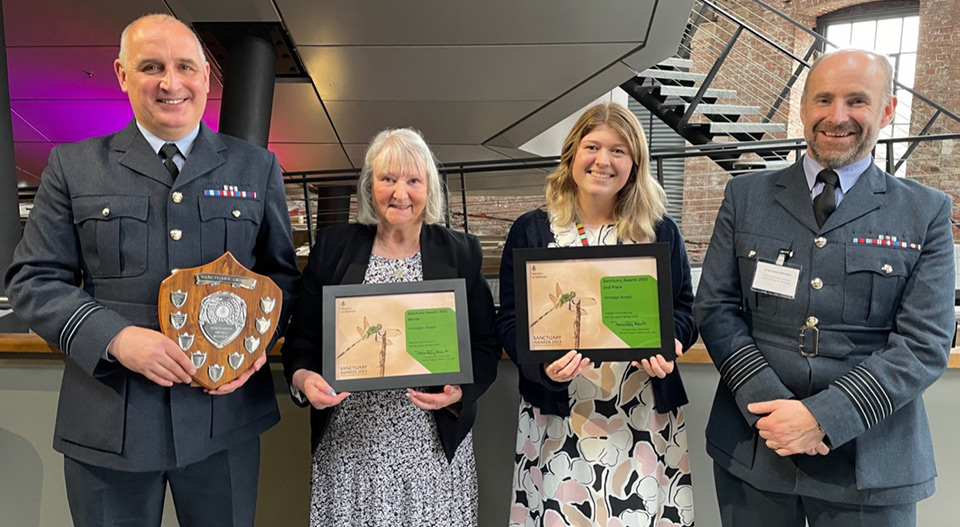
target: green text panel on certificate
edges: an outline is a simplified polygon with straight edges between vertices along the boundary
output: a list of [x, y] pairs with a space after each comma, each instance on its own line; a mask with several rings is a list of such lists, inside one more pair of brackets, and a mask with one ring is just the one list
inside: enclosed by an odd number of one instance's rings
[[648, 348], [658, 346], [661, 340], [660, 329], [660, 315], [657, 280], [648, 274], [639, 276], [625, 276], [605, 277], [601, 279], [601, 307], [603, 324], [626, 344], [634, 348]]

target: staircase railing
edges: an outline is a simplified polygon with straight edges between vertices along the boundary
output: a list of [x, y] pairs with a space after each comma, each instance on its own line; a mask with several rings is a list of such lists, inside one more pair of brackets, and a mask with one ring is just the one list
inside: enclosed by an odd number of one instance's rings
[[[722, 7], [716, 0], [697, 0], [694, 4], [676, 56], [688, 60], [685, 75], [664, 75], [662, 68], [648, 70], [620, 86], [639, 102], [694, 145], [734, 140], [747, 141], [782, 139], [790, 135], [791, 118], [784, 108], [798, 82], [815, 58], [825, 49], [838, 46], [761, 0], [727, 0]], [[900, 95], [909, 93], [913, 101], [911, 119], [914, 123], [915, 137], [947, 134], [960, 131], [960, 117], [908, 86], [895, 80], [895, 88]], [[919, 141], [914, 139], [908, 142], [897, 142], [898, 160], [884, 160], [895, 173], [917, 149]], [[741, 160], [716, 152], [710, 157], [731, 173], [740, 172]], [[760, 158], [770, 161], [786, 159], [786, 150], [759, 151]], [[756, 107], [750, 115], [733, 113], [732, 107]], [[718, 100], [736, 92], [737, 101], [718, 105]], [[880, 153], [881, 158], [894, 149], [886, 149]]]

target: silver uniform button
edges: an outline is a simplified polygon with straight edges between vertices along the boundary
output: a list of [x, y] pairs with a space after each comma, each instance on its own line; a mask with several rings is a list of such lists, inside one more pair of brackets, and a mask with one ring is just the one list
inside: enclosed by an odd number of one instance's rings
[[826, 238], [822, 237], [816, 237], [814, 241], [815, 245], [819, 248], [823, 248], [827, 243], [827, 242]]
[[890, 274], [893, 270], [892, 266], [888, 264], [884, 264], [881, 268], [881, 271], [886, 274]]
[[235, 209], [230, 213], [234, 216], [232, 217], [239, 218], [241, 215], [241, 211], [237, 209]]
[[747, 255], [748, 258], [751, 259], [755, 258], [756, 254], [757, 254], [755, 250], [750, 250]]
[[173, 202], [176, 203], [181, 203], [183, 199], [183, 194], [180, 192], [174, 192], [171, 197]]
[[179, 241], [181, 239], [182, 235], [182, 231], [178, 229], [174, 229], [170, 231], [170, 235], [171, 239], [175, 241]]
[[823, 287], [823, 283], [821, 279], [819, 278], [813, 278], [815, 279], [811, 280], [811, 285], [813, 289], [818, 290], [822, 288]]
[[809, 316], [806, 320], [806, 323], [808, 327], [812, 327], [817, 325], [819, 321], [817, 317], [813, 316]]
[[106, 207], [102, 209], [101, 213], [103, 217], [108, 217], [110, 214], [110, 209]]

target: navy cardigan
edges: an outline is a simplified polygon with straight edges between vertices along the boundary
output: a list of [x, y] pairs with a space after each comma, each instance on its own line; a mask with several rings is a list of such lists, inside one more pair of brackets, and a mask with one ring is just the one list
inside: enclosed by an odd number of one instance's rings
[[[519, 248], [543, 248], [553, 241], [547, 213], [541, 209], [536, 209], [519, 217], [512, 227], [506, 241], [500, 266], [500, 309], [496, 320], [502, 345], [521, 372], [519, 379], [519, 390], [522, 397], [545, 414], [566, 417], [570, 414], [568, 390], [569, 383], [557, 383], [548, 378], [539, 364], [519, 365], [517, 361], [513, 250]], [[697, 340], [697, 331], [692, 313], [693, 297], [690, 268], [681, 233], [675, 222], [666, 215], [655, 227], [655, 241], [669, 243], [670, 251], [670, 264], [673, 287], [674, 319], [675, 336], [685, 351]], [[677, 368], [663, 379], [652, 378], [655, 397], [655, 409], [664, 414], [689, 402]]]

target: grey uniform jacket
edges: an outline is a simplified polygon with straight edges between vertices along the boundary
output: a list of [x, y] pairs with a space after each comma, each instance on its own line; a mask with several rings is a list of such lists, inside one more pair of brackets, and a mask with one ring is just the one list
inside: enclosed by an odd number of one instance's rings
[[[262, 369], [235, 393], [214, 397], [182, 384], [163, 388], [103, 357], [112, 338], [128, 324], [158, 329], [157, 301], [160, 282], [174, 269], [203, 265], [229, 250], [246, 267], [272, 278], [284, 292], [284, 308], [290, 306], [298, 275], [282, 179], [275, 155], [236, 138], [214, 133], [204, 124], [175, 183], [133, 122], [116, 134], [58, 146], [53, 150], [24, 233], [6, 277], [6, 289], [17, 314], [43, 338], [66, 354], [53, 446], [67, 456], [83, 462], [119, 470], [157, 470], [188, 464], [263, 432], [279, 419], [269, 368]], [[247, 193], [248, 197], [204, 196], [204, 190], [223, 190], [225, 186]]]
[[[787, 169], [734, 178], [727, 186], [703, 268], [694, 309], [701, 335], [721, 376], [707, 428], [708, 452], [720, 466], [760, 489], [818, 497], [832, 501], [878, 505], [912, 502], [932, 494], [935, 471], [931, 438], [921, 394], [946, 368], [954, 327], [954, 266], [950, 200], [945, 194], [909, 180], [893, 178], [871, 164], [820, 229], [816, 224], [801, 161]], [[746, 410], [748, 403], [783, 398], [801, 400], [825, 430], [832, 453], [826, 456], [798, 455], [780, 458], [759, 439], [754, 425], [759, 418]], [[793, 300], [752, 291], [751, 286], [758, 260], [775, 261], [781, 250], [793, 251], [786, 264], [801, 267], [796, 295]], [[798, 348], [801, 326], [815, 322], [820, 335], [816, 357], [803, 357]], [[805, 331], [805, 352], [814, 352], [815, 331]]]

